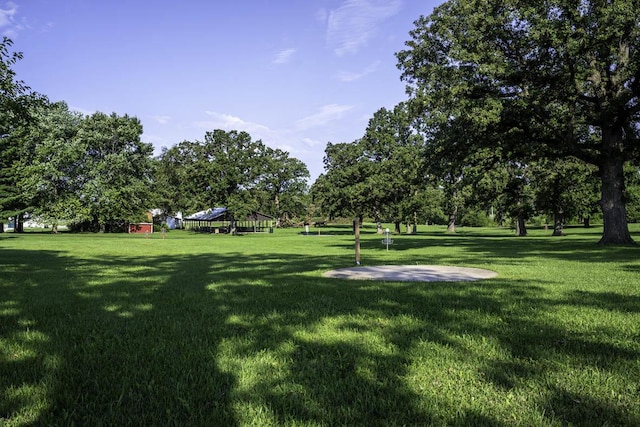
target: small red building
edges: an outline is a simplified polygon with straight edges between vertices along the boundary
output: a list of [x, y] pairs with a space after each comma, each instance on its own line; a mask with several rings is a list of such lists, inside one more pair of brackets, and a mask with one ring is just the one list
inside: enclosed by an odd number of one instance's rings
[[153, 233], [153, 223], [133, 223], [128, 225], [128, 233], [135, 234], [149, 234]]

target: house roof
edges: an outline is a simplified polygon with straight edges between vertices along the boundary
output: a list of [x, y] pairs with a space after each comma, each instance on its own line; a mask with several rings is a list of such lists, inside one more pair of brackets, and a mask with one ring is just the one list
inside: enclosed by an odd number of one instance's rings
[[228, 210], [224, 207], [216, 207], [216, 208], [204, 210], [193, 214], [186, 217], [185, 219], [188, 220], [212, 221], [224, 215]]
[[[209, 221], [224, 220], [226, 214], [230, 211], [225, 207], [218, 207], [209, 209], [195, 213], [184, 218], [184, 220]], [[247, 216], [246, 220], [253, 221], [257, 221], [272, 220], [273, 217], [263, 214], [259, 212], [254, 212]]]

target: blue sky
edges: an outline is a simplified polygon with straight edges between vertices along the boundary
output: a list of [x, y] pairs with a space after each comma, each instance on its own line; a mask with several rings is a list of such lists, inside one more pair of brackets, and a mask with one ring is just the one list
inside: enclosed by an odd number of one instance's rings
[[143, 141], [153, 143], [157, 153], [184, 140], [203, 140], [205, 132], [214, 129], [245, 130], [268, 146], [284, 149], [308, 165], [313, 181], [323, 170], [322, 160], [326, 143], [351, 142], [363, 135], [368, 121], [380, 107], [391, 108], [406, 97], [394, 53], [404, 48], [414, 21], [421, 15], [429, 15], [440, 1], [398, 0], [184, 0], [180, 2], [160, 0], [0, 0], [0, 32], [14, 40], [14, 49], [24, 53], [24, 59], [14, 67], [19, 78], [36, 91], [46, 95], [53, 101], [64, 100], [73, 109], [88, 114], [98, 111], [139, 117], [144, 127]]

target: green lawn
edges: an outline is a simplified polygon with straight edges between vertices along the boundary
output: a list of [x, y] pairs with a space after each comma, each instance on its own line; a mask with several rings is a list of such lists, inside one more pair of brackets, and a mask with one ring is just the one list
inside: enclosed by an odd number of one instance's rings
[[[486, 268], [499, 272], [496, 278], [478, 282], [414, 283], [326, 279], [321, 276], [325, 270], [354, 265], [353, 237], [347, 228], [326, 228], [305, 237], [296, 229], [236, 237], [171, 231], [163, 241], [159, 233], [147, 239], [140, 235], [0, 234], [0, 425], [204, 425], [478, 425], [640, 425], [640, 247], [597, 247], [601, 229], [569, 228], [565, 237], [550, 237], [550, 231], [533, 230], [527, 238], [517, 238], [507, 229], [461, 229], [457, 235], [446, 235], [443, 228], [420, 228], [418, 236], [396, 235], [388, 253], [371, 227], [362, 231], [362, 264], [440, 264]], [[640, 243], [640, 227], [632, 226], [633, 237]]]

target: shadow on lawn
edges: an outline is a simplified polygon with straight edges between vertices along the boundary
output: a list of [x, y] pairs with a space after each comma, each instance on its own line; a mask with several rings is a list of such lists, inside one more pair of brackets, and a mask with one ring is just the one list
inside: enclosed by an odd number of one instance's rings
[[[463, 409], [434, 393], [432, 402], [404, 380], [415, 361], [411, 356], [418, 342], [431, 342], [454, 350], [463, 356], [486, 357], [460, 345], [458, 337], [466, 335], [496, 339], [517, 361], [483, 360], [484, 377], [497, 388], [508, 389], [534, 378], [542, 380], [553, 367], [544, 364], [559, 354], [598, 369], [620, 369], [602, 362], [602, 353], [630, 365], [640, 354], [582, 337], [571, 336], [544, 316], [544, 311], [558, 303], [592, 307], [603, 300], [613, 307], [619, 302], [615, 295], [569, 295], [567, 301], [549, 300], [543, 288], [499, 279], [474, 283], [402, 283], [356, 282], [324, 279], [310, 273], [331, 268], [326, 257], [224, 254], [146, 258], [75, 259], [56, 252], [10, 251], [0, 261], [0, 269], [11, 272], [0, 281], [0, 338], [9, 345], [0, 352], [0, 419], [10, 423], [21, 416], [30, 425], [50, 424], [239, 425], [254, 416], [280, 423], [320, 423], [328, 425], [422, 425], [432, 423], [502, 424], [503, 420], [479, 412], [478, 408]], [[604, 395], [601, 400], [557, 389], [540, 406], [561, 417], [560, 422], [581, 423], [589, 415], [588, 421], [595, 424], [640, 422], [638, 414], [622, 414]], [[349, 339], [321, 334], [329, 321], [334, 329], [346, 331]], [[255, 377], [245, 378], [243, 373], [256, 371]], [[366, 336], [379, 344], [361, 342]]]
[[[640, 247], [634, 246], [598, 246], [595, 241], [591, 244], [582, 240], [573, 240], [562, 237], [555, 238], [543, 237], [527, 237], [523, 238], [499, 236], [493, 236], [435, 235], [402, 235], [393, 237], [393, 243], [388, 251], [402, 252], [416, 250], [425, 250], [424, 255], [429, 256], [432, 263], [476, 261], [480, 260], [484, 261], [499, 260], [504, 265], [507, 259], [516, 263], [524, 258], [534, 256], [553, 260], [583, 262], [587, 263], [600, 262], [621, 262], [628, 261], [633, 264], [637, 259], [640, 253]], [[386, 252], [386, 247], [382, 242], [382, 236], [365, 236], [361, 240], [361, 250], [369, 257]], [[333, 246], [348, 250], [353, 250], [353, 242], [342, 240], [334, 242]], [[447, 256], [441, 249], [446, 247], [463, 248], [462, 252], [458, 251], [451, 257]], [[636, 270], [640, 268], [636, 265], [629, 265], [628, 270]], [[433, 248], [433, 253], [427, 252]]]

